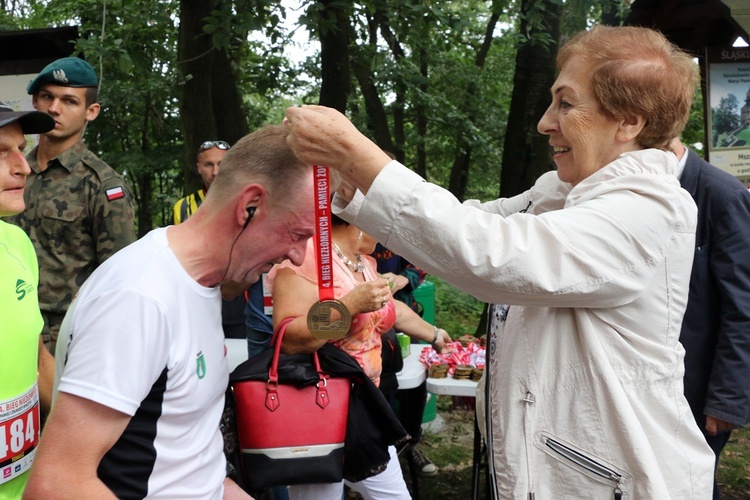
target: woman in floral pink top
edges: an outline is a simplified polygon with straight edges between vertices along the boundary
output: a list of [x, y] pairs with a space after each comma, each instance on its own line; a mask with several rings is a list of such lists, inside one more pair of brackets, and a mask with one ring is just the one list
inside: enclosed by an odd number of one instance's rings
[[[393, 300], [388, 281], [378, 276], [374, 259], [368, 255], [375, 249], [376, 241], [368, 235], [334, 215], [332, 219], [333, 263], [334, 296], [345, 305], [352, 315], [351, 328], [345, 337], [332, 343], [355, 358], [375, 384], [379, 384], [381, 369], [381, 335], [393, 326], [397, 329], [417, 339], [430, 343], [441, 353], [451, 339], [445, 331], [433, 327], [402, 302]], [[295, 317], [286, 330], [282, 349], [286, 354], [311, 353], [328, 341], [315, 338], [308, 330], [306, 316], [311, 306], [319, 300], [316, 259], [313, 238], [308, 244], [306, 257], [302, 266], [294, 266], [289, 260], [277, 265], [269, 273], [267, 282], [272, 291], [274, 307], [274, 325], [289, 317]], [[390, 446], [391, 460], [387, 469], [380, 474], [350, 485], [366, 499], [410, 499], [394, 448]], [[340, 500], [343, 486], [339, 483], [289, 486], [290, 498]]]

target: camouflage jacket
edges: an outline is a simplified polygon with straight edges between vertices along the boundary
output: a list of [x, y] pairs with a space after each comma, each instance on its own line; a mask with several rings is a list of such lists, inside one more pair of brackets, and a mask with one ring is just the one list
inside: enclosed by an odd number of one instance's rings
[[131, 190], [122, 177], [109, 166], [86, 148], [83, 142], [79, 142], [48, 163], [48, 168], [41, 173], [36, 162], [37, 147], [26, 156], [33, 173], [27, 178], [24, 196], [26, 207], [24, 212], [7, 220], [20, 226], [30, 237], [36, 250], [40, 267], [39, 300], [40, 309], [45, 312], [64, 313], [78, 289], [99, 264], [136, 239], [134, 223], [134, 198]]

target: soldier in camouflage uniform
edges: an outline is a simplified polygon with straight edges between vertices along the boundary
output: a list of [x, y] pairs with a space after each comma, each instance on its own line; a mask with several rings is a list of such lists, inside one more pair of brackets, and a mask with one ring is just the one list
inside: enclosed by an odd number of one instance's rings
[[97, 117], [100, 107], [96, 101], [98, 80], [92, 66], [80, 59], [72, 57], [57, 60], [49, 65], [29, 84], [28, 93], [32, 95], [34, 108], [55, 118], [55, 129], [39, 136], [39, 145], [26, 156], [33, 173], [27, 179], [24, 195], [27, 209], [12, 221], [23, 228], [34, 244], [40, 265], [39, 304], [45, 321], [43, 336], [47, 349], [54, 354], [59, 327], [74, 295], [96, 267], [117, 251], [135, 240], [133, 194], [123, 178], [83, 145], [82, 138], [86, 123]]

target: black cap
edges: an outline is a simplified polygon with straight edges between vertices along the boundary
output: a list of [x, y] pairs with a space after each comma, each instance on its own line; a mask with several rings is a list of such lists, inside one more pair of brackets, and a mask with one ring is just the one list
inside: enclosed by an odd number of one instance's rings
[[28, 94], [32, 95], [36, 93], [41, 85], [49, 83], [66, 87], [98, 87], [98, 79], [92, 66], [87, 62], [77, 57], [65, 57], [57, 60], [51, 63], [44, 68], [35, 79], [30, 82], [27, 89]]
[[31, 134], [44, 133], [53, 129], [55, 125], [54, 119], [49, 115], [45, 113], [37, 111], [22, 111], [18, 112], [14, 111], [4, 103], [0, 102], [0, 128], [17, 121], [19, 123], [24, 134]]

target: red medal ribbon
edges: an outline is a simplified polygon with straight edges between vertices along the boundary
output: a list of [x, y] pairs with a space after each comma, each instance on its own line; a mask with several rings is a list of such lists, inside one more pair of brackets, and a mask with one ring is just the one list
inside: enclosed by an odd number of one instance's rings
[[319, 166], [314, 166], [315, 186], [316, 197], [315, 201], [316, 211], [316, 229], [315, 244], [317, 260], [318, 284], [320, 301], [334, 300], [332, 253], [330, 194], [329, 172], [327, 167]]

